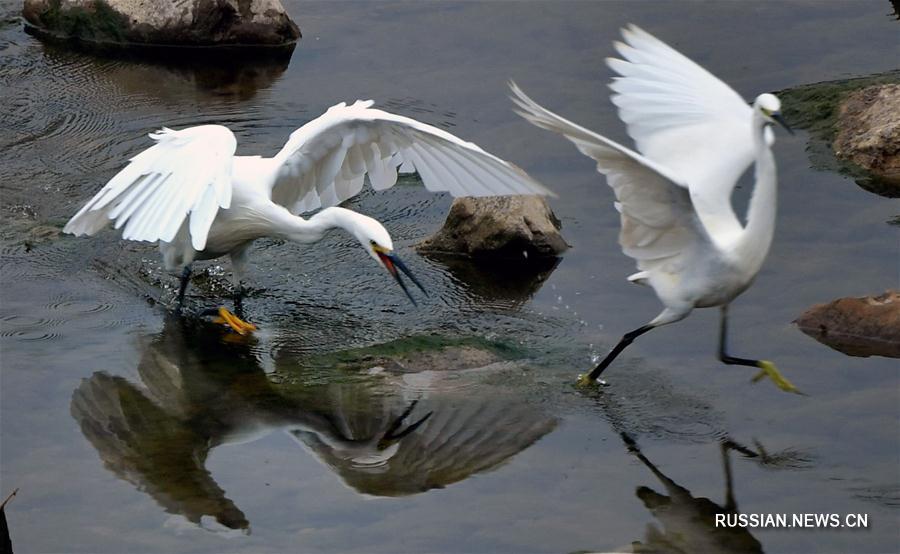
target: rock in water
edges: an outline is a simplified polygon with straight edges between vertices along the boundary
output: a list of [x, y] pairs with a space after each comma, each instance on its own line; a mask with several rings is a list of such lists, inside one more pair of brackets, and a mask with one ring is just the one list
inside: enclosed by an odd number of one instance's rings
[[287, 14], [279, 0], [24, 0], [23, 15], [29, 25], [28, 29], [39, 35], [65, 39], [72, 39], [105, 45], [228, 46], [275, 46], [292, 47], [301, 35], [298, 27]]
[[[792, 127], [809, 131], [807, 153], [814, 169], [838, 172], [851, 178], [863, 189], [882, 196], [891, 197], [900, 195], [900, 186], [890, 183], [884, 176], [880, 177], [871, 170], [862, 166], [847, 155], [848, 151], [844, 139], [836, 143], [838, 132], [845, 127], [848, 138], [851, 133], [864, 132], [868, 123], [852, 124], [849, 120], [839, 121], [842, 112], [857, 112], [866, 102], [854, 102], [856, 109], [848, 103], [848, 98], [867, 89], [877, 90], [886, 85], [893, 86], [900, 84], [900, 69], [869, 76], [803, 85], [776, 92], [783, 104], [785, 117]], [[881, 122], [890, 122], [890, 113], [886, 118], [882, 117]]]
[[814, 306], [794, 321], [804, 333], [829, 346], [848, 355], [867, 357], [873, 355], [900, 358], [900, 292], [891, 290], [877, 297], [870, 296], [859, 298], [841, 298], [829, 303]]
[[837, 123], [837, 134], [833, 143], [834, 155], [863, 167], [892, 188], [893, 196], [900, 196], [900, 84], [886, 84], [868, 87], [850, 94], [840, 105]]
[[560, 233], [561, 225], [544, 198], [539, 196], [496, 196], [492, 197], [464, 197], [455, 199], [443, 227], [436, 234], [419, 244], [417, 248], [422, 252], [462, 254], [477, 258], [504, 259], [519, 259], [556, 257], [567, 249], [568, 245]]

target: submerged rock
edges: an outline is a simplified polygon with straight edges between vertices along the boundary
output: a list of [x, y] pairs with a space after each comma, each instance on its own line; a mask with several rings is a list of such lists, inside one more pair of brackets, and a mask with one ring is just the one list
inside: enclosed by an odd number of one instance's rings
[[353, 371], [378, 369], [397, 374], [421, 372], [452, 372], [503, 366], [508, 362], [522, 359], [526, 354], [508, 344], [474, 337], [462, 338], [452, 338], [435, 335], [418, 335], [368, 347], [322, 354], [307, 361], [308, 366]]
[[301, 35], [298, 27], [287, 14], [279, 0], [185, 0], [178, 2], [167, 0], [25, 0], [22, 14], [29, 25], [28, 29], [37, 34], [53, 38], [70, 39], [105, 45], [223, 46], [293, 46]]
[[892, 290], [876, 297], [841, 298], [829, 303], [816, 305], [812, 307], [794, 321], [802, 331], [820, 342], [848, 355], [866, 357], [874, 355], [889, 357], [900, 358], [900, 292]]
[[560, 233], [561, 225], [544, 198], [539, 196], [497, 196], [493, 197], [465, 197], [455, 199], [443, 227], [434, 235], [418, 245], [418, 250], [424, 253], [453, 253], [479, 258], [504, 259], [522, 259], [558, 256], [569, 247]]
[[59, 238], [61, 234], [61, 228], [49, 225], [37, 225], [29, 230], [27, 236], [23, 241], [26, 251], [30, 251], [40, 244], [53, 241]]
[[[509, 389], [506, 378], [493, 385], [489, 379], [498, 375], [489, 365], [504, 357], [504, 350], [479, 339], [412, 338], [332, 356], [325, 371], [274, 359], [274, 373], [267, 373], [250, 343], [226, 339], [221, 330], [200, 320], [175, 316], [166, 319], [162, 331], [139, 339], [140, 359], [136, 368], [139, 381], [97, 372], [82, 381], [72, 395], [69, 411], [109, 472], [155, 500], [166, 512], [178, 518], [170, 524], [180, 528], [197, 526], [229, 538], [250, 533], [251, 521], [206, 467], [211, 452], [220, 446], [254, 441], [273, 433], [292, 436], [346, 484], [363, 494], [398, 497], [446, 487], [498, 467], [555, 429], [556, 418]], [[406, 360], [404, 369], [349, 379], [329, 363], [338, 358], [366, 367], [370, 362], [356, 357], [369, 354]], [[441, 351], [454, 359], [442, 360]], [[462, 366], [474, 371], [454, 371]]]
[[880, 179], [891, 188], [892, 196], [900, 196], [900, 84], [889, 84], [868, 87], [853, 93], [846, 97], [840, 106], [837, 122], [837, 133], [833, 145], [835, 155], [839, 158], [848, 160], [864, 168]]

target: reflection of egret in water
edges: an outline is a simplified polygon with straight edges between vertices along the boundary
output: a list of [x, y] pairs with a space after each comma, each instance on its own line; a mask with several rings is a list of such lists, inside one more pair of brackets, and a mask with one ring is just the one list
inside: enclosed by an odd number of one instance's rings
[[[492, 469], [532, 444], [555, 427], [555, 420], [512, 398], [499, 393], [474, 399], [470, 388], [462, 387], [424, 398], [419, 405], [411, 404], [404, 415], [423, 426], [404, 440], [391, 443], [382, 440], [378, 448], [359, 451], [352, 444], [371, 445], [374, 437], [378, 437], [396, 411], [387, 407], [399, 399], [373, 396], [358, 398], [365, 390], [340, 384], [329, 389], [333, 418], [345, 437], [352, 438], [352, 442], [334, 440], [333, 436], [313, 430], [295, 430], [291, 433], [306, 445], [323, 462], [339, 474], [348, 485], [362, 493], [381, 496], [401, 496], [415, 494], [461, 481], [474, 474]], [[427, 388], [441, 390], [441, 379], [448, 378], [447, 385], [459, 386], [458, 381], [437, 371], [424, 376]], [[419, 382], [411, 388], [421, 388], [423, 383]]]
[[[636, 495], [662, 526], [648, 525], [643, 542], [636, 541], [631, 544], [632, 551], [638, 553], [680, 554], [693, 553], [750, 553], [763, 552], [760, 543], [743, 527], [716, 527], [716, 514], [733, 515], [739, 514], [734, 495], [730, 451], [736, 451], [768, 470], [799, 470], [808, 467], [812, 460], [808, 453], [791, 447], [770, 453], [756, 440], [752, 449], [741, 445], [729, 438], [731, 434], [720, 424], [723, 418], [706, 397], [670, 384], [657, 371], [636, 366], [631, 371], [635, 379], [619, 392], [606, 390], [583, 392], [635, 456], [658, 478], [664, 489], [663, 494], [645, 486], [637, 487]], [[706, 498], [695, 498], [690, 491], [674, 482], [644, 455], [632, 437], [637, 435], [648, 436], [667, 443], [720, 444], [725, 483], [725, 503], [720, 505]]]
[[225, 494], [204, 466], [211, 445], [204, 434], [192, 428], [185, 420], [168, 413], [125, 379], [98, 372], [83, 382], [73, 395], [71, 410], [86, 437], [97, 450], [106, 468], [151, 496], [169, 513], [182, 515], [193, 523], [201, 525], [203, 516], [212, 516], [219, 524], [231, 529], [249, 529], [249, 523], [244, 515]]
[[635, 442], [625, 433], [619, 434], [630, 450], [660, 481], [668, 495], [659, 493], [646, 486], [638, 487], [636, 493], [645, 506], [662, 525], [662, 529], [652, 524], [648, 524], [644, 542], [635, 541], [632, 546], [635, 553], [693, 553], [698, 554], [711, 553], [762, 553], [762, 545], [745, 527], [716, 525], [716, 516], [739, 514], [733, 491], [732, 474], [729, 454], [730, 450], [737, 450], [747, 456], [757, 456], [753, 452], [729, 440], [720, 442], [725, 482], [725, 505], [720, 505], [706, 498], [696, 498], [685, 488], [679, 485], [660, 471], [641, 451]]
[[458, 377], [426, 375], [395, 375], [349, 376], [343, 373], [344, 383], [328, 382], [339, 375], [318, 373], [304, 383], [277, 385], [262, 370], [253, 349], [247, 343], [223, 342], [224, 333], [200, 321], [168, 319], [162, 332], [146, 342], [138, 369], [143, 386], [99, 372], [84, 380], [72, 396], [71, 411], [87, 439], [96, 448], [106, 468], [152, 497], [167, 511], [206, 528], [210, 517], [227, 530], [250, 530], [247, 516], [229, 499], [204, 465], [211, 449], [223, 444], [252, 441], [281, 429], [297, 439], [356, 490], [374, 495], [399, 496], [444, 486], [498, 466], [554, 428], [555, 420], [500, 395], [474, 397], [470, 387], [442, 390], [443, 379], [457, 387], [473, 369]]

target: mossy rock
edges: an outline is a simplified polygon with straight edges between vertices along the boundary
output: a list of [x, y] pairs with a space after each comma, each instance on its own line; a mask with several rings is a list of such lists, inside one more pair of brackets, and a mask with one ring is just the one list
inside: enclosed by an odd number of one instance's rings
[[865, 169], [849, 161], [838, 159], [833, 150], [833, 143], [838, 132], [838, 120], [841, 104], [854, 92], [877, 85], [900, 83], [900, 70], [865, 77], [824, 82], [800, 86], [776, 92], [782, 101], [785, 119], [794, 127], [809, 131], [810, 139], [807, 150], [812, 167], [819, 170], [834, 171], [854, 179], [862, 188], [881, 195], [892, 196], [891, 187]]
[[396, 373], [404, 373], [428, 370], [433, 371], [446, 371], [471, 369], [524, 358], [527, 354], [516, 346], [500, 341], [493, 341], [478, 337], [446, 337], [438, 335], [419, 335], [371, 346], [323, 354], [309, 360], [306, 364], [312, 367], [333, 368], [344, 370], [357, 370], [379, 368]]
[[556, 217], [545, 198], [540, 196], [493, 196], [489, 197], [461, 197], [454, 200], [444, 224], [438, 232], [415, 246], [422, 253], [463, 255], [484, 262], [491, 261], [505, 265], [511, 261], [520, 262], [543, 258], [557, 258], [570, 247], [560, 233], [561, 223]]
[[23, 12], [27, 21], [60, 37], [70, 37], [88, 41], [105, 42], [123, 42], [127, 39], [124, 31], [129, 25], [128, 18], [112, 9], [109, 4], [102, 0], [95, 1], [91, 7], [76, 5], [64, 7], [61, 0], [51, 0], [45, 3], [45, 9], [35, 12], [29, 11], [27, 1], [26, 8]]
[[124, 48], [129, 49], [183, 47], [266, 48], [292, 48], [301, 35], [299, 29], [284, 9], [279, 0], [189, 0], [185, 2], [173, 2], [167, 0], [25, 0], [22, 13], [26, 23], [26, 30], [42, 38], [73, 43], [79, 46], [103, 50]]

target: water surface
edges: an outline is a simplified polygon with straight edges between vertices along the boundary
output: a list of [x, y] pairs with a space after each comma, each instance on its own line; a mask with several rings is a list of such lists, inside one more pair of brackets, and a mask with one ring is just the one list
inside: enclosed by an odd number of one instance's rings
[[[89, 56], [42, 44], [22, 31], [13, 1], [3, 5], [0, 33], [0, 181], [2, 228], [0, 490], [21, 489], [7, 512], [16, 552], [363, 552], [558, 552], [625, 549], [681, 538], [751, 552], [897, 552], [900, 382], [890, 359], [846, 357], [806, 337], [789, 323], [810, 304], [898, 287], [897, 203], [863, 191], [845, 177], [808, 168], [805, 133], [777, 138], [781, 205], [772, 253], [753, 287], [731, 308], [734, 353], [773, 359], [809, 397], [783, 394], [768, 383], [750, 385], [748, 370], [720, 365], [713, 356], [717, 313], [707, 310], [641, 338], [607, 374], [612, 385], [599, 396], [577, 393], [570, 382], [625, 332], [651, 319], [660, 309], [651, 292], [624, 281], [634, 268], [615, 243], [618, 223], [609, 192], [589, 162], [560, 138], [533, 128], [512, 113], [505, 82], [510, 77], [546, 106], [619, 140], [627, 138], [608, 99], [606, 58], [619, 27], [632, 21], [665, 39], [751, 97], [761, 91], [896, 69], [900, 46], [889, 3], [313, 3], [285, 1], [305, 35], [289, 61], [209, 67]], [[153, 246], [119, 242], [112, 232], [88, 240], [56, 235], [59, 228], [159, 128], [224, 122], [237, 133], [239, 154], [274, 153], [290, 132], [337, 102], [361, 98], [450, 130], [523, 167], [560, 194], [552, 203], [573, 248], [550, 274], [503, 287], [471, 268], [418, 257], [412, 246], [439, 226], [451, 201], [408, 182], [380, 194], [365, 193], [349, 205], [384, 222], [409, 265], [434, 294], [416, 310], [348, 237], [335, 233], [313, 248], [260, 240], [254, 248], [246, 309], [262, 330], [253, 342], [234, 342], [211, 326], [166, 317], [177, 280], [162, 271]], [[735, 504], [744, 513], [865, 513], [869, 530], [757, 530], [725, 536], [676, 516], [727, 506], [727, 466]], [[440, 365], [422, 354], [402, 370], [374, 365], [384, 343], [433, 347], [434, 336], [449, 342], [442, 355], [459, 357]], [[191, 310], [216, 304], [229, 288], [225, 262], [188, 295]], [[769, 453], [764, 459], [720, 447], [725, 439]], [[493, 349], [490, 358], [470, 358], [472, 345]], [[634, 439], [643, 459], [625, 446]]]

